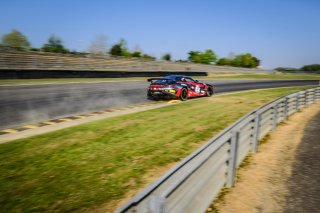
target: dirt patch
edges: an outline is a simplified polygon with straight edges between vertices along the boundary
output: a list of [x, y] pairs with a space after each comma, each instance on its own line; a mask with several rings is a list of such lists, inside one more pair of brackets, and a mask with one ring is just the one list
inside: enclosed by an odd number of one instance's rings
[[320, 139], [319, 141], [320, 135], [319, 129], [320, 125], [320, 110], [319, 113], [310, 121], [308, 125], [305, 129], [303, 138], [295, 157], [295, 163], [293, 169], [292, 175], [288, 182], [289, 193], [287, 197], [284, 213], [301, 212], [311, 212], [309, 213], [319, 212], [320, 194], [320, 163], [319, 165], [320, 159]]
[[249, 212], [261, 213], [276, 212], [283, 212], [286, 204], [286, 196], [289, 192], [287, 183], [292, 175], [296, 152], [302, 140], [304, 130], [309, 121], [320, 111], [320, 103], [313, 105], [290, 117], [286, 125], [279, 125], [277, 129], [271, 133], [268, 140], [260, 146], [259, 152], [253, 156], [248, 165], [238, 171], [239, 178], [234, 189], [233, 188], [220, 199], [219, 199], [210, 207], [208, 212], [230, 213]]

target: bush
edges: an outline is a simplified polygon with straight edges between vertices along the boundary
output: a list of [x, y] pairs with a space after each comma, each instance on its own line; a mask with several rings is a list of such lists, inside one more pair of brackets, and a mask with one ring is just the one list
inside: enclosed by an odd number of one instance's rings
[[310, 65], [306, 65], [301, 68], [302, 71], [306, 71], [311, 72], [316, 71], [320, 72], [320, 64], [312, 64]]

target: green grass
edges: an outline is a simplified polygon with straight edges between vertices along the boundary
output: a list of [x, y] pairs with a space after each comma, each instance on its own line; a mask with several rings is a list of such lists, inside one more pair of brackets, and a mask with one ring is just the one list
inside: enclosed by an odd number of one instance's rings
[[256, 79], [265, 80], [263, 79], [270, 80], [320, 80], [320, 74], [305, 74], [285, 73], [229, 73], [222, 73], [218, 74], [214, 73], [209, 73], [208, 77], [206, 78], [213, 79]]
[[50, 133], [6, 143], [0, 145], [0, 212], [46, 212], [50, 211], [65, 212], [91, 212], [95, 209], [103, 208], [104, 211], [114, 210], [118, 201], [124, 198], [127, 192], [136, 191], [146, 184], [152, 176], [158, 176], [160, 171], [185, 157], [206, 141], [249, 111], [276, 98], [308, 87], [295, 87], [245, 92], [195, 100], [147, 111], [98, 121]]

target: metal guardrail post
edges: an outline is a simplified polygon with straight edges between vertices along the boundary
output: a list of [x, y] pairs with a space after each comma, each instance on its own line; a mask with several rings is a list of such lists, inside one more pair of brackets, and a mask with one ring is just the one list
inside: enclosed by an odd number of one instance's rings
[[311, 103], [315, 103], [316, 101], [316, 88], [312, 89], [312, 97], [311, 95], [312, 99], [311, 97]]
[[165, 213], [165, 198], [155, 196], [151, 196], [149, 202], [149, 206], [148, 206], [149, 208], [147, 212], [150, 213]]
[[315, 103], [316, 101], [316, 88], [315, 88], [311, 91], [313, 92], [312, 99], [312, 103]]
[[272, 118], [273, 120], [273, 124], [272, 122], [273, 130], [276, 126], [277, 124], [277, 120], [278, 114], [277, 112], [278, 108], [277, 110], [278, 104], [275, 104], [272, 106], [273, 110], [273, 114]]
[[285, 115], [284, 120], [288, 120], [289, 108], [288, 110], [289, 106], [289, 99], [287, 96], [284, 101], [284, 113]]
[[260, 128], [261, 114], [257, 112], [255, 112], [254, 124], [253, 135], [253, 143], [251, 149], [252, 152], [255, 153], [258, 151], [259, 143]]
[[296, 95], [296, 108], [295, 112], [298, 112], [299, 110], [299, 96], [300, 96], [298, 92]]
[[310, 105], [312, 102], [312, 92], [310, 89], [306, 94], [306, 99], [307, 105]]
[[234, 186], [235, 185], [236, 171], [236, 166], [238, 151], [238, 145], [240, 132], [237, 130], [233, 132], [232, 131], [231, 145], [230, 152], [230, 156], [229, 160], [227, 178], [226, 187], [230, 188]]

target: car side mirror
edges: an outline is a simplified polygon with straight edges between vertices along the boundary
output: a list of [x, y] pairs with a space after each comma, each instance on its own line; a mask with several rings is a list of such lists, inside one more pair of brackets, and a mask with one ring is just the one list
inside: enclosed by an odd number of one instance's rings
[[196, 80], [194, 81], [197, 83], [200, 81]]

